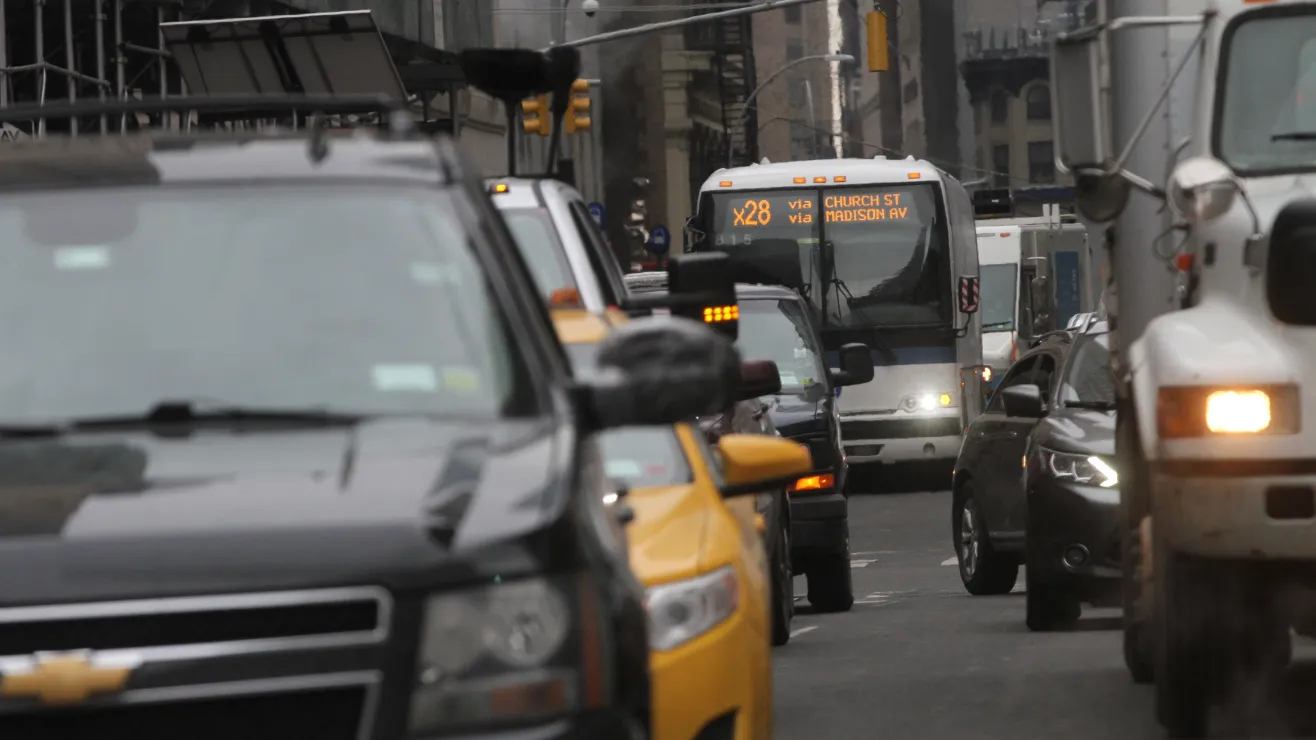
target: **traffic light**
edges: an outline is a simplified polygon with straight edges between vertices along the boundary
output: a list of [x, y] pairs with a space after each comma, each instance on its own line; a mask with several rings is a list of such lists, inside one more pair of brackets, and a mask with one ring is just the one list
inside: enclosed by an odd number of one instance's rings
[[591, 130], [591, 120], [590, 116], [591, 102], [589, 81], [584, 79], [577, 79], [571, 86], [571, 98], [567, 113], [565, 126], [568, 133]]
[[549, 136], [551, 131], [551, 117], [549, 103], [549, 95], [544, 94], [523, 100], [521, 104], [523, 131], [528, 134], [538, 134], [542, 136]]
[[872, 11], [867, 14], [866, 19], [868, 66], [870, 72], [881, 72], [890, 70], [888, 42], [887, 15], [880, 11]]

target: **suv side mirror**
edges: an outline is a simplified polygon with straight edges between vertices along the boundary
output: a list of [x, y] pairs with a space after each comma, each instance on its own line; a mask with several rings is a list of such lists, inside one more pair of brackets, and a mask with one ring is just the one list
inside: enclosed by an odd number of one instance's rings
[[1029, 384], [1021, 384], [1000, 390], [1007, 417], [1014, 417], [1039, 419], [1045, 417], [1046, 411], [1041, 389], [1037, 385]]
[[839, 352], [841, 369], [829, 369], [829, 374], [833, 384], [838, 387], [864, 384], [874, 379], [874, 367], [871, 350], [865, 345], [861, 343], [850, 343], [842, 346]]
[[775, 362], [764, 360], [750, 360], [740, 362], [740, 384], [734, 396], [737, 400], [747, 400], [780, 393], [781, 389], [781, 381], [778, 367]]

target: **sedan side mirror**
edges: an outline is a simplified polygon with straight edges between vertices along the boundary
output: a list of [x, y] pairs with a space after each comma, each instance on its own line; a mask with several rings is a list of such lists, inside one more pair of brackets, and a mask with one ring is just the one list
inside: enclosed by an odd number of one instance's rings
[[725, 483], [722, 491], [723, 497], [730, 497], [753, 494], [787, 487], [813, 469], [813, 461], [808, 447], [780, 437], [755, 434], [733, 434], [722, 437], [718, 443], [718, 450], [723, 462], [723, 476]]
[[1045, 417], [1046, 409], [1041, 390], [1037, 385], [1029, 384], [1021, 384], [1000, 390], [1007, 417], [1014, 417], [1039, 419]]
[[740, 384], [735, 395], [736, 401], [747, 400], [781, 393], [781, 380], [778, 367], [775, 362], [764, 360], [750, 360], [740, 362]]
[[874, 379], [874, 367], [871, 350], [865, 345], [861, 343], [850, 343], [842, 346], [839, 350], [841, 369], [829, 369], [829, 374], [834, 385], [838, 387], [864, 384]]

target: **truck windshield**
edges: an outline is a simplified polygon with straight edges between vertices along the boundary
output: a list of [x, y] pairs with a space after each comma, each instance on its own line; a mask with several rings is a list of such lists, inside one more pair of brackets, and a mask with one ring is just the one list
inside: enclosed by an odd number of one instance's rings
[[1000, 332], [1011, 331], [1015, 329], [1016, 289], [1019, 267], [1017, 263], [980, 265], [980, 293], [982, 332]]
[[932, 182], [809, 189], [713, 193], [709, 219], [712, 248], [732, 255], [738, 281], [774, 283], [797, 289], [821, 316], [824, 329], [946, 324], [950, 322], [950, 271], [946, 225], [938, 186]]
[[291, 187], [279, 187], [80, 190], [8, 195], [0, 200], [0, 249], [6, 269], [0, 273], [0, 308], [8, 318], [0, 328], [0, 418], [8, 423], [144, 413], [162, 399], [202, 399], [226, 406], [317, 409], [364, 413], [423, 413], [488, 416], [506, 412], [516, 378], [516, 358], [487, 281], [449, 195], [439, 190], [389, 187]]
[[1216, 155], [1241, 175], [1260, 175], [1268, 172], [1316, 169], [1316, 14], [1304, 5], [1298, 5], [1307, 11], [1266, 15], [1239, 23], [1227, 38], [1227, 62], [1222, 74], [1222, 93], [1217, 100]]
[[559, 289], [577, 287], [566, 261], [564, 251], [557, 237], [548, 212], [541, 208], [508, 208], [501, 212], [541, 294], [546, 298]]

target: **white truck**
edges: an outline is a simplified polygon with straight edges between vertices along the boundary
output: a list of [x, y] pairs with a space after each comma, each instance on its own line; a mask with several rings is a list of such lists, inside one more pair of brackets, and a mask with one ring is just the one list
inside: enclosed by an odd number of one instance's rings
[[1171, 737], [1205, 737], [1213, 710], [1289, 660], [1291, 627], [1306, 632], [1313, 612], [1310, 596], [1316, 567], [1316, 388], [1316, 338], [1316, 3], [1311, 0], [1097, 0], [1097, 26], [1061, 36], [1051, 51], [1057, 166], [1074, 175], [1079, 212], [1092, 222], [1106, 223], [1114, 283], [1107, 295], [1119, 399], [1117, 432], [1125, 526], [1125, 658], [1136, 681], [1155, 680], [1158, 718]]

